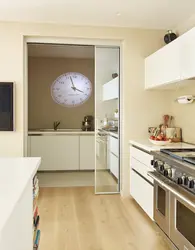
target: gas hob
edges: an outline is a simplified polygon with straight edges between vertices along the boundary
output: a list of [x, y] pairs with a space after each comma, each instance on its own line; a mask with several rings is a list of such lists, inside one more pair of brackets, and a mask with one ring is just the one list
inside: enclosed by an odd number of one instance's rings
[[195, 148], [190, 148], [192, 149], [161, 149], [160, 152], [154, 152], [154, 156], [153, 165], [156, 171], [163, 175], [163, 176], [177, 184], [182, 188], [194, 194], [195, 196]]

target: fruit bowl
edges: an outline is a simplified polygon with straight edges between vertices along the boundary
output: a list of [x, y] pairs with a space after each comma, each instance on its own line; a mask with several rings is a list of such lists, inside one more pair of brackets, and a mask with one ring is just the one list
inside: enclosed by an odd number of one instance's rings
[[150, 142], [155, 145], [160, 146], [165, 146], [171, 143], [169, 140], [163, 141], [162, 141], [158, 140], [160, 141], [149, 139]]

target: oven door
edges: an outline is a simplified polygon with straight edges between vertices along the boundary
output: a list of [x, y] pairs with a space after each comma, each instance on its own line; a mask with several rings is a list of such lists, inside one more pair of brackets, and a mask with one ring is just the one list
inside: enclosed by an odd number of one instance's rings
[[164, 180], [165, 178], [160, 174], [155, 171], [156, 172], [149, 172], [148, 175], [152, 177], [154, 180], [154, 219], [155, 221], [158, 225], [164, 232], [165, 234], [169, 236], [170, 234], [170, 229], [169, 231], [170, 225], [169, 227], [170, 219], [170, 205], [169, 207], [170, 194], [169, 190], [164, 186]]
[[171, 194], [170, 204], [171, 206], [171, 212], [170, 216], [171, 220], [170, 238], [178, 248], [180, 250], [195, 250], [195, 204], [194, 204], [190, 201], [189, 201], [185, 198], [183, 199], [172, 193]]

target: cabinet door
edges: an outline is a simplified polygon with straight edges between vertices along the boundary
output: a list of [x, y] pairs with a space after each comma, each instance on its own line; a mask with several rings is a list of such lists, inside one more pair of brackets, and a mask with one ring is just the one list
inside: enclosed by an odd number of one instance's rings
[[93, 135], [88, 135], [86, 136], [80, 136], [80, 170], [94, 170], [95, 168], [95, 136]]
[[147, 182], [141, 177], [132, 169], [130, 171], [130, 194], [148, 215], [153, 221], [153, 186]]
[[195, 77], [195, 37], [195, 27], [188, 32], [181, 36], [180, 40], [181, 42], [181, 78], [183, 79], [187, 79]]
[[113, 138], [115, 137], [110, 136], [109, 144], [109, 148], [110, 152], [114, 153], [116, 156], [119, 156], [119, 142], [118, 138]]
[[181, 48], [180, 39], [176, 39], [176, 40], [165, 46], [150, 56], [145, 59], [145, 88], [147, 89], [162, 86], [171, 83], [179, 81], [181, 78]]
[[118, 77], [114, 79], [109, 82], [104, 84], [103, 87], [103, 101], [105, 101], [119, 98], [119, 79]]
[[47, 136], [32, 136], [31, 139], [31, 146], [30, 148], [32, 157], [36, 157], [38, 156], [42, 158], [42, 162], [40, 166], [39, 170], [79, 170], [79, 136], [75, 135], [49, 135]]
[[110, 170], [113, 175], [118, 179], [119, 177], [119, 158], [116, 156], [111, 152], [110, 153]]

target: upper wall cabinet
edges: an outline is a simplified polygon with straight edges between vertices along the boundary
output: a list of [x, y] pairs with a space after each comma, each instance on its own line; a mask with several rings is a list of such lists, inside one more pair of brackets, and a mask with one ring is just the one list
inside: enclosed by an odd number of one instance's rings
[[147, 89], [154, 88], [160, 86], [164, 84], [167, 84], [181, 80], [180, 79], [180, 43], [176, 40], [162, 48], [156, 52], [145, 59], [145, 88]]
[[103, 86], [103, 101], [106, 101], [119, 98], [119, 77], [117, 77], [113, 79], [107, 83], [106, 82]]
[[195, 75], [195, 27], [180, 37], [181, 49], [181, 80], [193, 78]]
[[165, 46], [156, 52], [145, 59], [145, 88], [148, 89], [160, 87], [164, 87], [169, 84], [177, 82], [195, 77], [195, 27], [169, 44]]

